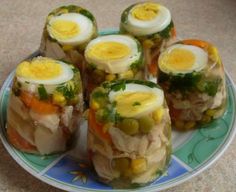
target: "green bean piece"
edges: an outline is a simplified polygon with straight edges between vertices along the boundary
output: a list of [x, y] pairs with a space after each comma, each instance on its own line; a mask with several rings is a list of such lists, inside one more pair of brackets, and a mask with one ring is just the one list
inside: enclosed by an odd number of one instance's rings
[[145, 134], [149, 132], [150, 132], [150, 131], [153, 127], [155, 123], [153, 119], [149, 116], [144, 116], [142, 117], [138, 120], [139, 124], [139, 128], [141, 133]]
[[137, 120], [136, 119], [132, 119], [131, 118], [127, 119], [123, 119], [121, 123], [119, 123], [118, 127], [125, 133], [129, 135], [134, 135], [138, 133], [139, 131], [139, 124]]

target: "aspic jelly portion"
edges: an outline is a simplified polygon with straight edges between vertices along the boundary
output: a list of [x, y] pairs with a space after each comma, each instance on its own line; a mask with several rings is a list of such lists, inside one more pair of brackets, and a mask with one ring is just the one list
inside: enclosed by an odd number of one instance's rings
[[154, 83], [150, 82], [135, 80], [120, 80], [102, 84], [91, 93], [90, 104], [88, 120], [88, 146], [89, 154], [98, 175], [102, 181], [117, 188], [129, 188], [135, 186], [141, 186], [149, 183], [160, 176], [166, 169], [170, 160], [171, 150], [171, 130], [169, 112], [168, 108], [165, 102], [163, 91]]
[[158, 63], [159, 70], [158, 77], [158, 81], [165, 92], [166, 98], [170, 111], [172, 122], [176, 129], [183, 131], [192, 129], [196, 127], [200, 124], [208, 123], [222, 115], [225, 110], [226, 102], [226, 96], [225, 75], [223, 66], [217, 48], [207, 42], [199, 40], [183, 40], [172, 45], [162, 52], [159, 58]]
[[71, 148], [75, 142], [78, 132], [80, 118], [82, 114], [83, 103], [81, 82], [79, 70], [74, 67], [63, 62], [43, 57], [36, 57], [31, 60], [22, 62], [17, 66], [16, 73], [13, 83], [9, 100], [7, 115], [7, 136], [9, 141], [13, 146], [22, 151], [44, 155], [60, 152], [64, 152]]

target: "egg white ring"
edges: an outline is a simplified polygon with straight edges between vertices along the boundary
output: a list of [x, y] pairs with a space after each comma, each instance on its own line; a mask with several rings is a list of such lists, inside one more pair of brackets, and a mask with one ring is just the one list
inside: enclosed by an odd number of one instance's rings
[[[121, 73], [126, 71], [129, 69], [130, 65], [140, 59], [142, 53], [139, 51], [138, 47], [138, 43], [133, 38], [126, 35], [105, 35], [107, 36], [102, 36], [97, 38], [90, 41], [85, 50], [85, 57], [87, 62], [90, 63], [95, 64], [98, 69], [103, 70], [108, 73]], [[89, 53], [90, 49], [96, 44], [103, 42], [115, 42], [123, 44], [129, 47], [131, 51], [131, 53], [125, 57], [118, 59], [107, 60], [103, 59], [99, 59], [94, 57], [90, 57], [88, 53]]]
[[140, 20], [132, 16], [132, 12], [136, 7], [137, 6], [141, 5], [139, 4], [135, 6], [129, 11], [127, 22], [128, 23], [124, 25], [125, 29], [134, 35], [137, 36], [141, 36], [153, 34], [159, 32], [160, 32], [166, 28], [171, 22], [171, 14], [169, 10], [165, 7], [161, 5], [159, 5], [159, 10], [157, 15], [154, 19], [146, 21]]
[[67, 82], [68, 81], [72, 79], [74, 75], [74, 73], [70, 66], [69, 65], [59, 61], [56, 61], [57, 63], [61, 65], [62, 74], [61, 74], [58, 76], [50, 79], [46, 79], [44, 80], [28, 78], [24, 77], [16, 76], [18, 82], [24, 83], [28, 82], [28, 84], [34, 83], [33, 84], [54, 85], [56, 85]]
[[[158, 60], [159, 66], [161, 70], [162, 71], [168, 74], [169, 73], [177, 74], [178, 73], [184, 74], [189, 73], [191, 73], [195, 71], [197, 72], [200, 71], [206, 67], [208, 62], [208, 53], [204, 50], [196, 46], [191, 45], [177, 44], [176, 44], [171, 46], [161, 53]], [[192, 52], [194, 55], [196, 59], [194, 64], [191, 69], [186, 70], [182, 71], [178, 70], [172, 71], [174, 70], [167, 69], [163, 63], [163, 57], [166, 57], [166, 53], [168, 55], [173, 50], [177, 48], [184, 49]]]
[[[20, 90], [29, 92], [30, 93], [34, 94], [38, 94], [38, 89], [40, 86], [40, 84], [28, 83], [20, 81], [19, 81], [21, 84]], [[44, 85], [44, 87], [45, 89], [48, 94], [52, 94], [56, 89], [59, 86], [57, 85]]]
[[132, 93], [139, 92], [152, 93], [156, 95], [157, 99], [150, 108], [147, 109], [141, 112], [136, 115], [135, 116], [135, 117], [139, 117], [145, 114], [148, 114], [158, 108], [162, 106], [164, 102], [164, 93], [161, 89], [154, 87], [156, 88], [153, 88], [143, 85], [132, 83], [128, 84], [126, 84], [125, 89], [120, 91], [110, 91], [108, 97], [110, 102], [114, 102], [115, 101], [115, 97], [118, 95], [126, 93]]
[[[93, 23], [90, 19], [83, 15], [78, 13], [68, 13], [52, 17], [49, 21], [47, 25], [47, 30], [49, 34], [52, 38], [57, 40], [60, 44], [65, 45], [70, 45], [75, 46], [83, 43], [87, 41], [92, 37], [94, 30]], [[62, 40], [63, 39], [58, 39], [52, 35], [50, 27], [50, 25], [54, 22], [58, 20], [62, 20], [71, 21], [77, 23], [79, 27], [79, 33], [74, 37], [68, 39]]]

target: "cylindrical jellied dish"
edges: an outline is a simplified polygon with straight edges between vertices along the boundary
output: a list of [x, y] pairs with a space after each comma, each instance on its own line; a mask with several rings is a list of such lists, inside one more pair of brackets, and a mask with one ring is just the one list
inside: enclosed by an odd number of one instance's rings
[[196, 125], [201, 124], [208, 123], [224, 114], [226, 103], [226, 94], [225, 75], [223, 66], [217, 48], [211, 44], [200, 40], [193, 40], [184, 40], [176, 43], [170, 46], [164, 51], [161, 54], [158, 61], [159, 71], [158, 80], [164, 91], [170, 111], [170, 115], [173, 123], [176, 129], [183, 131], [192, 129], [196, 127]]
[[52, 11], [47, 17], [41, 42], [40, 49], [42, 55], [48, 57], [65, 61], [79, 67], [82, 74], [84, 65], [84, 60], [83, 53], [85, 48], [89, 41], [97, 36], [97, 28], [96, 21], [93, 15], [87, 10], [83, 8], [73, 5], [59, 7]]
[[90, 100], [90, 105], [88, 117], [88, 150], [90, 158], [101, 181], [106, 183], [116, 188], [131, 188], [146, 185], [160, 176], [166, 169], [169, 163], [171, 152], [171, 129], [169, 111], [165, 101], [163, 91], [153, 82], [137, 80], [116, 80], [118, 81], [106, 82], [92, 92]]
[[147, 77], [156, 83], [157, 67], [157, 60], [161, 49], [165, 48], [169, 44], [175, 39], [176, 34], [170, 11], [162, 5], [155, 3], [146, 2], [144, 3], [138, 3], [130, 6], [122, 13], [120, 25], [120, 33], [130, 34], [134, 36], [139, 39], [142, 44], [144, 52]]
[[134, 38], [130, 36], [126, 35], [104, 35], [106, 36], [101, 36], [91, 41], [86, 48], [85, 52], [86, 64], [86, 72], [87, 80], [86, 84], [87, 96], [88, 98], [91, 91], [105, 81], [110, 81], [120, 79], [144, 79], [144, 72], [143, 59], [142, 48], [139, 42]]
[[9, 141], [13, 146], [21, 151], [43, 155], [66, 151], [72, 147], [76, 140], [76, 134], [78, 134], [79, 123], [82, 112], [83, 101], [82, 98], [82, 91], [80, 73], [73, 65], [69, 65], [60, 61], [51, 59], [44, 57], [37, 57], [30, 60], [24, 61], [17, 66], [16, 72], [10, 95], [7, 114], [7, 136]]

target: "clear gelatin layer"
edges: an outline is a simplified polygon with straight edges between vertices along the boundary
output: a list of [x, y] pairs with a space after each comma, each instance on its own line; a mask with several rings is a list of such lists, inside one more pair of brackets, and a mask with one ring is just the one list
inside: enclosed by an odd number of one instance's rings
[[132, 5], [123, 11], [121, 18], [120, 25], [120, 32], [125, 34], [129, 34], [135, 36], [141, 43], [143, 47], [145, 59], [146, 72], [147, 78], [152, 79], [156, 82], [157, 68], [157, 60], [161, 50], [163, 49], [175, 39], [176, 34], [170, 11], [162, 5], [155, 3], [146, 2], [144, 3], [139, 3]]
[[75, 137], [79, 132], [79, 124], [83, 106], [82, 91], [80, 73], [73, 65], [69, 65], [60, 61], [51, 59], [44, 57], [37, 57], [30, 60], [24, 61], [17, 66], [16, 72], [10, 95], [7, 113], [7, 136], [10, 143], [15, 147], [21, 151], [43, 155], [66, 151], [72, 147], [75, 142]]
[[211, 121], [219, 117], [224, 113], [226, 101], [225, 75], [223, 66], [217, 48], [211, 44], [204, 41], [191, 39], [180, 41], [170, 46], [164, 51], [161, 54], [158, 61], [159, 70], [158, 79], [159, 83], [165, 92], [166, 97], [169, 108], [172, 121], [176, 129], [183, 131], [189, 130], [194, 128], [199, 124], [209, 123]]
[[88, 119], [88, 149], [90, 158], [101, 181], [106, 183], [116, 188], [131, 188], [145, 185], [159, 177], [166, 169], [169, 163], [171, 152], [171, 129], [169, 111], [165, 101], [163, 91], [154, 83], [146, 81], [136, 80], [118, 80], [104, 83], [93, 91], [91, 95]]
[[87, 96], [88, 98], [91, 91], [105, 81], [110, 81], [120, 79], [144, 79], [143, 55], [142, 48], [139, 42], [134, 38], [130, 36], [126, 35], [104, 35], [106, 36], [101, 36], [91, 41], [88, 45], [85, 50], [86, 66], [86, 75], [87, 79], [86, 84]]
[[52, 11], [47, 17], [41, 42], [40, 49], [42, 55], [56, 59], [62, 60], [71, 63], [76, 66], [78, 66], [82, 73], [84, 69], [84, 60], [83, 53], [85, 48], [89, 41], [97, 36], [97, 26], [96, 21], [93, 15], [87, 10], [81, 7], [73, 5], [69, 5], [60, 7]]

